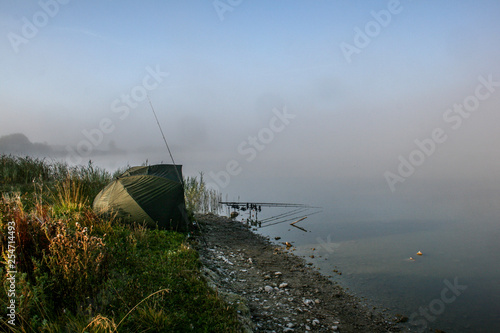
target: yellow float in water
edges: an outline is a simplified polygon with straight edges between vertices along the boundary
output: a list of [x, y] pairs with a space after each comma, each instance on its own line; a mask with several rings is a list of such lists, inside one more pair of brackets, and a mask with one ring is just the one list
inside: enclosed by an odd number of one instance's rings
[[416, 254], [420, 256], [422, 256], [423, 255], [421, 251], [418, 251]]

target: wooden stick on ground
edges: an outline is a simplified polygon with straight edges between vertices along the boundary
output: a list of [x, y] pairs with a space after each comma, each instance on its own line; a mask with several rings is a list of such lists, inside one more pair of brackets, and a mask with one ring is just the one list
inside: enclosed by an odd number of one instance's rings
[[302, 218], [301, 218], [294, 222], [290, 223], [290, 225], [293, 225], [307, 218], [307, 216], [306, 216]]
[[291, 226], [299, 229], [305, 232], [307, 232], [307, 230], [299, 226], [295, 225], [291, 225]]

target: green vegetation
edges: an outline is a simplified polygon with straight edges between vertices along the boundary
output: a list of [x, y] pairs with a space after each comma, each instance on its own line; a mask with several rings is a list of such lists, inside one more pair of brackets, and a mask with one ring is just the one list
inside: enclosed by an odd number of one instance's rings
[[[0, 156], [0, 238], [1, 250], [0, 275], [3, 289], [0, 293], [0, 326], [4, 331], [19, 332], [238, 332], [240, 328], [234, 309], [221, 300], [215, 292], [209, 288], [201, 274], [198, 256], [185, 234], [169, 231], [148, 229], [141, 225], [129, 226], [95, 215], [91, 208], [92, 199], [112, 177], [109, 173], [92, 165], [81, 167], [70, 167], [62, 163], [53, 163], [37, 159]], [[7, 272], [16, 268], [15, 278], [16, 326], [10, 326], [8, 314], [10, 280]], [[15, 241], [15, 251], [9, 251], [9, 241]], [[11, 260], [15, 253], [15, 266]]]
[[210, 212], [216, 214], [220, 212], [221, 207], [220, 202], [222, 201], [222, 197], [221, 193], [213, 189], [208, 189], [204, 180], [203, 173], [200, 173], [199, 179], [196, 177], [188, 177], [184, 179], [186, 204], [188, 211], [191, 211], [201, 213], [208, 213]]

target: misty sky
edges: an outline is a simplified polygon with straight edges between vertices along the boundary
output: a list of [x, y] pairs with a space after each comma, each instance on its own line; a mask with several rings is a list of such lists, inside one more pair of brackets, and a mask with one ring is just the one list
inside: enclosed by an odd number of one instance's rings
[[[0, 2], [0, 136], [23, 132], [31, 141], [62, 147], [67, 152], [80, 150], [84, 161], [113, 144], [135, 154], [115, 158], [115, 164], [169, 161], [162, 139], [145, 93], [149, 95], [176, 160], [188, 172], [232, 172], [241, 177], [261, 176], [288, 179], [306, 176], [328, 179], [372, 179], [379, 184], [386, 184], [385, 172], [406, 179], [398, 170], [402, 157], [407, 160], [418, 147], [414, 140], [433, 140], [435, 148], [411, 156], [418, 165], [411, 177], [426, 179], [500, 179], [499, 137], [500, 107], [500, 1], [252, 1], [248, 0], [192, 1], [143, 1], [24, 0]], [[454, 105], [465, 103], [471, 111], [454, 109]], [[395, 181], [397, 190], [406, 183]]]

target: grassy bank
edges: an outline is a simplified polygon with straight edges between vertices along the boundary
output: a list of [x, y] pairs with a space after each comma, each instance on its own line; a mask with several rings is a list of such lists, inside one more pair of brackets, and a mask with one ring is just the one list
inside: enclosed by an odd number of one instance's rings
[[[14, 332], [239, 332], [235, 310], [228, 306], [209, 288], [201, 276], [198, 254], [191, 246], [185, 234], [161, 230], [150, 230], [140, 226], [129, 226], [95, 215], [91, 208], [92, 199], [112, 177], [109, 173], [92, 165], [74, 167], [37, 159], [0, 156], [0, 239], [2, 254], [0, 273], [3, 289], [0, 295], [0, 327]], [[15, 326], [9, 324], [8, 305], [15, 299]], [[10, 294], [12, 277], [15, 277], [15, 298]], [[8, 247], [15, 244], [15, 250]], [[15, 269], [17, 273], [7, 274]]]

